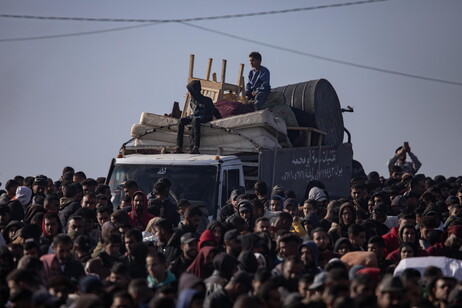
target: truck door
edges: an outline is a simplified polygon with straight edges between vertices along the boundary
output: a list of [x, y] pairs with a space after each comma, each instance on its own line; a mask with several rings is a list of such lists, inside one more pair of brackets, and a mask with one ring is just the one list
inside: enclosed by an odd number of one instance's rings
[[240, 169], [232, 169], [230, 169], [226, 168], [222, 169], [222, 180], [220, 190], [221, 201], [219, 207], [221, 210], [221, 207], [225, 205], [227, 201], [232, 190], [239, 186], [243, 186], [241, 184], [240, 178], [241, 176]]

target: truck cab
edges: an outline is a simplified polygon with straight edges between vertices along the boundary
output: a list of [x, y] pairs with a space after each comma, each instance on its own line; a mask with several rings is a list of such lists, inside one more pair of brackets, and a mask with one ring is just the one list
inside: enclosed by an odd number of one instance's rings
[[141, 190], [147, 193], [151, 192], [154, 184], [162, 177], [168, 178], [172, 183], [170, 190], [170, 197], [176, 202], [181, 199], [187, 199], [191, 204], [200, 205], [208, 216], [217, 217], [219, 210], [226, 202], [231, 191], [238, 186], [244, 186], [244, 180], [242, 164], [238, 157], [231, 155], [224, 156], [201, 154], [196, 155], [190, 154], [130, 154], [122, 157], [113, 159], [108, 176], [108, 184], [111, 188], [113, 196], [112, 201], [115, 208], [119, 205], [123, 196], [123, 183], [128, 180], [132, 180], [136, 182]]

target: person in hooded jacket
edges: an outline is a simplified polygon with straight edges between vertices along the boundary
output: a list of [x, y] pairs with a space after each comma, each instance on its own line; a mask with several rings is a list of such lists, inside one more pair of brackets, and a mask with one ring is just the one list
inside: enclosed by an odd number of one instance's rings
[[18, 200], [23, 207], [24, 211], [30, 203], [30, 202], [32, 198], [32, 190], [29, 188], [25, 186], [21, 186], [17, 187], [15, 196], [9, 201]]
[[144, 230], [149, 222], [154, 216], [148, 213], [147, 208], [148, 203], [146, 195], [142, 191], [138, 191], [134, 193], [132, 200], [132, 209], [129, 215], [129, 222], [132, 227], [142, 230]]
[[340, 207], [338, 221], [339, 219], [339, 225], [330, 229], [328, 233], [331, 237], [333, 242], [336, 242], [339, 238], [344, 237], [348, 238], [348, 229], [352, 224], [356, 222], [356, 211], [353, 203], [349, 202], [344, 202]]
[[311, 241], [306, 241], [299, 246], [298, 249], [301, 261], [303, 265], [303, 269], [304, 273], [315, 275], [322, 271], [318, 266], [319, 252], [318, 248], [315, 242]]
[[191, 273], [202, 279], [204, 279], [208, 277], [212, 274], [213, 270], [213, 260], [217, 253], [218, 252], [216, 248], [211, 246], [205, 246], [200, 249], [199, 253], [191, 265], [187, 268], [187, 272]]
[[230, 279], [234, 273], [237, 269], [238, 260], [233, 256], [222, 252], [217, 254], [213, 260], [214, 271], [211, 276], [205, 279], [204, 281], [206, 285], [206, 297], [218, 289], [222, 288]]
[[199, 308], [203, 307], [204, 295], [200, 292], [198, 290], [192, 289], [184, 289], [184, 290], [180, 292], [180, 295], [176, 304], [176, 308]]
[[217, 220], [213, 220], [207, 225], [206, 229], [212, 231], [213, 235], [214, 234], [218, 244], [217, 247], [223, 247], [224, 243], [225, 226], [219, 221]]
[[341, 237], [336, 241], [333, 249], [333, 253], [338, 255], [338, 257], [340, 257], [349, 252], [353, 251], [353, 248], [349, 240], [345, 237]]
[[193, 154], [199, 154], [200, 142], [201, 124], [209, 122], [213, 120], [213, 116], [218, 119], [220, 119], [221, 115], [215, 107], [211, 98], [204, 96], [201, 92], [201, 84], [199, 80], [193, 80], [186, 86], [191, 96], [190, 102], [190, 106], [192, 110], [192, 115], [185, 118], [180, 118], [178, 123], [177, 142], [177, 146], [174, 152], [177, 153], [183, 153], [183, 143], [184, 127], [189, 124], [192, 124], [192, 134], [193, 144], [190, 153]]
[[233, 220], [234, 217], [240, 217], [244, 219], [248, 226], [248, 227], [247, 231], [253, 231], [255, 222], [254, 215], [253, 216], [254, 210], [252, 204], [249, 200], [245, 199], [241, 199], [243, 200], [240, 200], [237, 206], [237, 212], [227, 218], [226, 222], [229, 223]]
[[[419, 245], [419, 241], [417, 232], [413, 224], [404, 224], [399, 227], [398, 233], [398, 238], [400, 245], [406, 242], [415, 244], [415, 256], [418, 257], [428, 256], [428, 252], [422, 249]], [[397, 264], [400, 260], [400, 248], [396, 249], [387, 255], [386, 259], [391, 261]]]
[[198, 245], [198, 251], [199, 251], [204, 247], [209, 246], [217, 248], [217, 240], [214, 234], [209, 230], [205, 230], [201, 235], [199, 238]]

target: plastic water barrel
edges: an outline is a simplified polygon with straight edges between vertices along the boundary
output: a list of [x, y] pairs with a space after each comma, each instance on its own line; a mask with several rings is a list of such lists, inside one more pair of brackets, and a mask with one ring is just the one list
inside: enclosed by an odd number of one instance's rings
[[[344, 128], [343, 118], [339, 100], [336, 92], [330, 82], [324, 79], [320, 79], [278, 87], [271, 90], [283, 93], [287, 105], [297, 110], [298, 115], [297, 118], [300, 126], [309, 126], [314, 127], [326, 132], [328, 136], [325, 136], [323, 144], [328, 145], [335, 145], [343, 143]], [[304, 112], [300, 114], [300, 110]], [[299, 119], [302, 115], [303, 119]]]

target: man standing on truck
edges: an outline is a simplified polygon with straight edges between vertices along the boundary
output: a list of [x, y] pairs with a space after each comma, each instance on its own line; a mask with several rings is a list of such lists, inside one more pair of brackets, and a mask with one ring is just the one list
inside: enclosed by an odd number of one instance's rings
[[246, 86], [246, 95], [249, 100], [254, 101], [255, 110], [260, 110], [270, 93], [271, 88], [270, 83], [270, 74], [269, 70], [265, 67], [261, 65], [262, 57], [259, 52], [251, 52], [249, 55], [250, 65], [252, 69], [249, 73], [249, 80]]
[[214, 115], [216, 119], [220, 119], [221, 115], [215, 107], [211, 98], [204, 96], [201, 92], [201, 84], [199, 80], [193, 80], [186, 86], [191, 96], [190, 102], [190, 106], [192, 110], [192, 115], [185, 118], [180, 118], [178, 123], [177, 142], [177, 147], [175, 148], [174, 153], [182, 153], [184, 129], [185, 125], [192, 124], [192, 134], [193, 144], [189, 154], [200, 154], [199, 150], [200, 144], [200, 124], [212, 121]]

